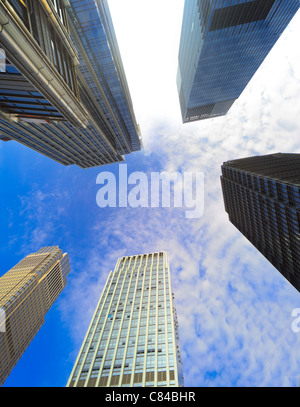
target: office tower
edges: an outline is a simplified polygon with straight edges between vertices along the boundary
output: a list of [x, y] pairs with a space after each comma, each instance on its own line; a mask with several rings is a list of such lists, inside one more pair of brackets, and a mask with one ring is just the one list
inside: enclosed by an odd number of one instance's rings
[[0, 385], [2, 386], [8, 376], [43, 324], [45, 315], [64, 288], [66, 284], [66, 278], [70, 270], [68, 255], [63, 253], [58, 247], [44, 247], [37, 252], [29, 255], [22, 260], [15, 266], [0, 278]]
[[173, 294], [171, 290], [170, 272], [166, 253], [160, 252], [119, 258], [114, 271], [110, 273], [69, 379], [67, 387], [148, 387], [183, 386], [182, 366], [180, 352], [178, 334], [178, 326]]
[[252, 157], [229, 161], [223, 164], [221, 180], [226, 211], [232, 224], [247, 238], [296, 289], [300, 292], [300, 154], [293, 154], [280, 153], [269, 155]]
[[300, 6], [300, 0], [186, 0], [185, 3], [179, 53], [179, 62], [177, 78], [177, 82], [183, 123], [225, 115], [245, 88], [297, 11]]
[[134, 113], [132, 103], [108, 5], [106, 0], [9, 0], [0, 2], [0, 47], [7, 60], [4, 72], [0, 72], [0, 138], [6, 140], [15, 140], [64, 165], [76, 165], [83, 168], [89, 168], [124, 161], [124, 155], [141, 149], [140, 131]]

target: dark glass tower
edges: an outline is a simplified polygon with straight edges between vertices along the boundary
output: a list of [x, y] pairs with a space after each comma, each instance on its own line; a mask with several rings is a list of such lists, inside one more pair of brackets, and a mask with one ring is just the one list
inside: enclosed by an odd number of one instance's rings
[[177, 82], [182, 113], [183, 122], [188, 122], [225, 115], [244, 89], [299, 8], [300, 0], [186, 0], [184, 11], [179, 56], [179, 64]]
[[230, 161], [223, 164], [221, 180], [226, 211], [232, 224], [249, 240], [296, 289], [300, 292], [300, 154], [293, 154], [280, 153], [268, 155], [252, 157]]

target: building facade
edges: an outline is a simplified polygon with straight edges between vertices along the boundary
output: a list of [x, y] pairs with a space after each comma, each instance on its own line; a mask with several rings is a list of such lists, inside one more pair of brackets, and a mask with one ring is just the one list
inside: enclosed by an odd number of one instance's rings
[[183, 123], [225, 115], [245, 88], [299, 8], [300, 0], [186, 0], [185, 3], [179, 53], [179, 61], [177, 81]]
[[183, 386], [183, 378], [178, 333], [178, 326], [173, 294], [171, 288], [170, 272], [166, 252], [155, 253], [124, 257], [119, 259], [114, 271], [110, 273], [84, 340], [68, 382], [67, 387], [146, 387]]
[[252, 157], [229, 161], [223, 164], [221, 180], [225, 205], [225, 209], [229, 216], [229, 220], [270, 262], [296, 289], [300, 292], [300, 154], [293, 154], [280, 153], [269, 155]]
[[45, 315], [53, 304], [66, 285], [66, 278], [70, 270], [68, 255], [63, 253], [58, 247], [44, 247], [37, 252], [29, 255], [22, 260], [15, 266], [0, 278], [0, 385], [2, 386], [12, 370], [19, 360], [43, 324]]
[[0, 69], [0, 138], [5, 141], [15, 140], [64, 165], [77, 165], [83, 169], [123, 161], [125, 155], [141, 149], [141, 139], [139, 127], [136, 120], [113, 25], [106, 0], [8, 0], [0, 3], [0, 41], [1, 55], [6, 57], [5, 69]]

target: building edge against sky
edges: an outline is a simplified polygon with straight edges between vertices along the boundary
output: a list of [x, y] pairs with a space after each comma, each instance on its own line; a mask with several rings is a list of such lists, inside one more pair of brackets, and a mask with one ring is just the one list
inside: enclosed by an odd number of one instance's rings
[[300, 292], [300, 154], [292, 153], [278, 153], [261, 156], [256, 156], [232, 160], [224, 163], [221, 167], [222, 171], [221, 180], [225, 209], [228, 214], [230, 222], [251, 242], [282, 275]]
[[122, 257], [117, 262], [114, 272], [110, 272], [106, 283], [68, 381], [67, 387], [183, 387], [183, 373], [180, 352], [178, 325], [173, 293], [171, 287], [171, 276], [166, 252], [153, 253]]
[[225, 0], [185, 0], [178, 60], [177, 84], [183, 123], [226, 115], [236, 99], [238, 98], [300, 7], [300, 0], [241, 0], [237, 1]]
[[107, 0], [25, 0], [10, 0], [0, 3], [0, 45], [7, 59], [5, 68], [0, 73], [0, 138], [4, 141], [15, 140], [64, 165], [77, 165], [83, 168], [89, 168], [124, 161], [124, 156], [142, 148], [140, 130], [135, 117], [131, 98]]
[[14, 367], [17, 363], [43, 324], [45, 315], [49, 310], [55, 301], [67, 284], [66, 278], [70, 271], [70, 265], [68, 255], [56, 246], [51, 247], [43, 247], [38, 251], [27, 256], [0, 278], [0, 386], [2, 386]]

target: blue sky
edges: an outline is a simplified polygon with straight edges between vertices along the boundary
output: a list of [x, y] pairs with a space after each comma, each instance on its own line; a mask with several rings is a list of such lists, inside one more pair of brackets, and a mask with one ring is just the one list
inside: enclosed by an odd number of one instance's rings
[[109, 2], [137, 119], [141, 127], [145, 150], [126, 157], [129, 173], [141, 171], [147, 174], [153, 171], [205, 172], [205, 211], [201, 219], [186, 219], [181, 208], [99, 208], [96, 203], [96, 195], [99, 189], [95, 179], [102, 170], [118, 174], [118, 165], [85, 170], [75, 167], [64, 167], [15, 142], [0, 144], [1, 199], [0, 236], [1, 276], [25, 256], [45, 245], [59, 245], [62, 250], [69, 253], [71, 268], [67, 286], [45, 318], [45, 323], [5, 383], [6, 387], [17, 386], [65, 386], [108, 274], [120, 256], [163, 250], [168, 252], [176, 301], [185, 380], [185, 386], [296, 386], [300, 375], [300, 334], [292, 331], [292, 310], [300, 307], [300, 295], [230, 223], [224, 209], [219, 177], [221, 164], [227, 160], [251, 155], [278, 152], [300, 152], [299, 130], [300, 126], [300, 53], [298, 43], [300, 32], [300, 17], [298, 13], [247, 88], [226, 117], [182, 125], [176, 86], [177, 59], [183, 6], [183, 0], [126, 0], [110, 0]]

